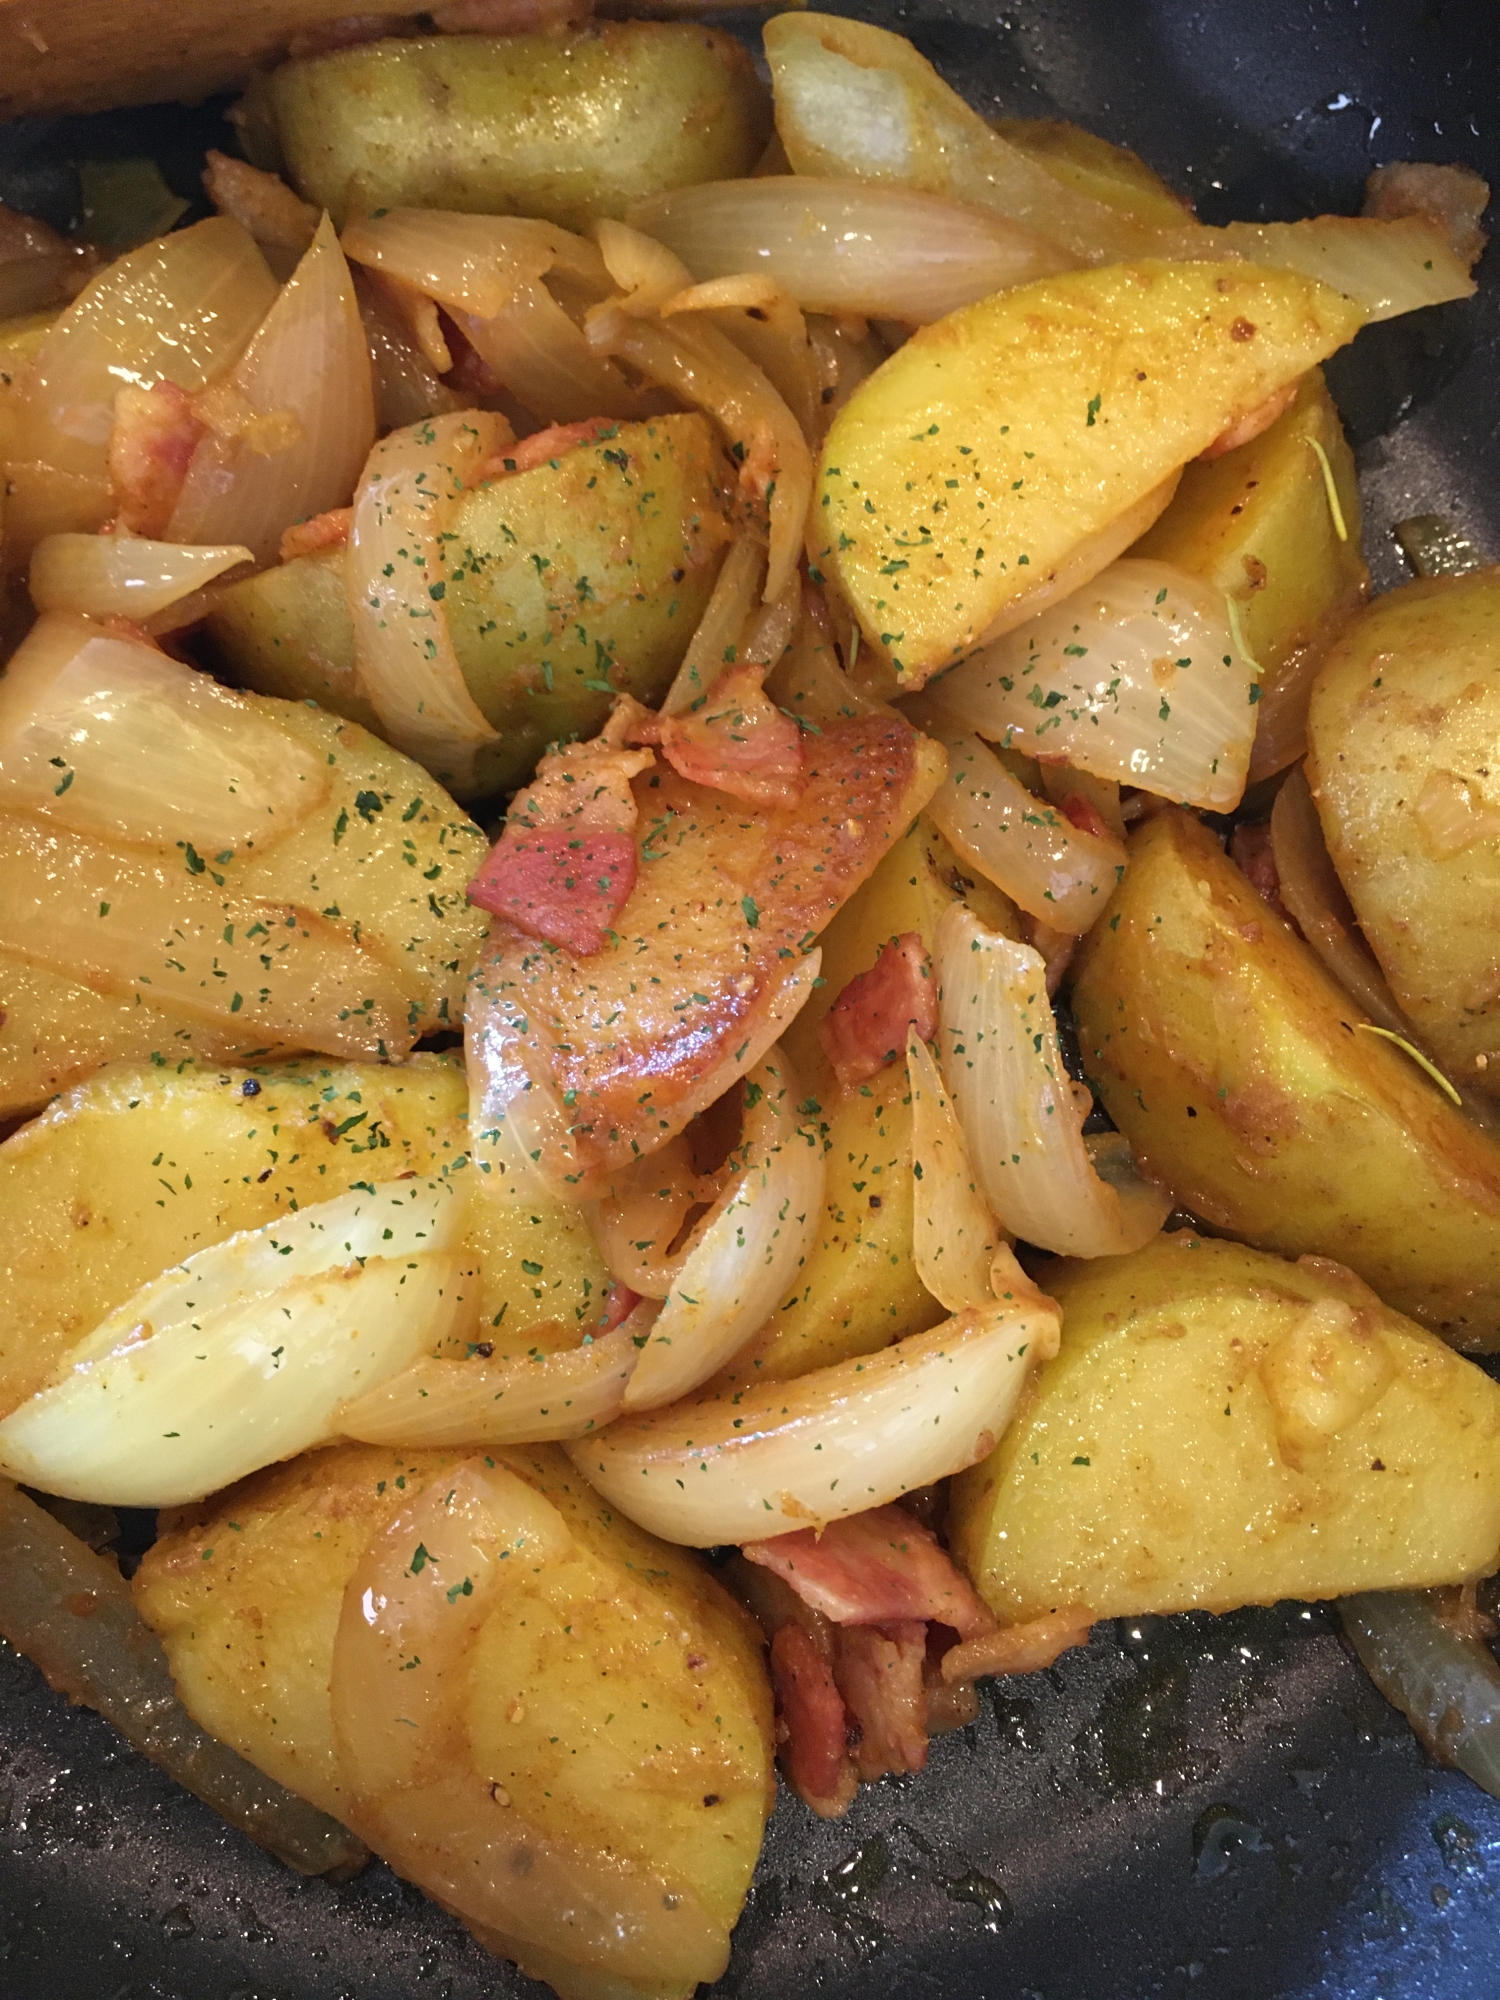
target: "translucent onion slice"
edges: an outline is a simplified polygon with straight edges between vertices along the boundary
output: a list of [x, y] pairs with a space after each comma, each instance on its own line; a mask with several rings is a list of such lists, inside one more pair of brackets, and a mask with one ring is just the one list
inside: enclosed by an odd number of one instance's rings
[[[348, 503], [375, 437], [373, 377], [365, 335], [351, 276], [331, 224], [325, 216], [310, 247], [222, 388], [234, 413], [232, 430], [213, 430], [197, 446], [168, 528], [168, 539], [191, 543], [244, 543], [264, 562], [274, 559], [283, 531], [297, 521]], [[256, 427], [269, 418], [289, 441], [269, 450]], [[214, 421], [214, 405], [206, 398], [199, 412]]]
[[360, 677], [391, 742], [421, 762], [460, 797], [475, 792], [475, 755], [499, 738], [470, 695], [456, 655], [443, 604], [447, 576], [446, 507], [512, 434], [503, 418], [476, 410], [434, 417], [387, 436], [372, 451], [355, 497], [346, 575]]
[[447, 1338], [461, 1338], [476, 1325], [479, 1287], [462, 1254], [468, 1209], [456, 1183], [409, 1181], [362, 1189], [212, 1246], [138, 1291], [74, 1348], [50, 1384], [0, 1422], [0, 1465], [10, 1476], [66, 1497], [114, 1505], [159, 1506], [186, 1503], [332, 1436], [338, 1406]]
[[410, 1045], [409, 993], [402, 979], [377, 951], [311, 909], [227, 893], [218, 884], [211, 858], [194, 874], [175, 850], [141, 851], [17, 814], [0, 812], [0, 933], [13, 957], [63, 973], [102, 994], [135, 999], [212, 1022], [242, 1051], [314, 1049], [373, 1062]]
[[907, 1061], [912, 1111], [912, 1152], [914, 1187], [913, 1258], [920, 1281], [952, 1313], [990, 1301], [991, 1271], [1002, 1244], [993, 1213], [974, 1179], [961, 1127], [930, 1049], [912, 1027], [908, 1032]]
[[1277, 795], [1271, 818], [1271, 838], [1282, 903], [1331, 976], [1373, 1021], [1406, 1039], [1414, 1035], [1358, 925], [1357, 918], [1333, 865], [1305, 773], [1300, 764], [1288, 774]]
[[1032, 1359], [1056, 1351], [1059, 1323], [1056, 1306], [1029, 1288], [1015, 1300], [970, 1310], [879, 1352], [780, 1383], [704, 1396], [642, 1417], [623, 1417], [594, 1438], [568, 1447], [581, 1473], [629, 1518], [668, 1541], [699, 1547], [736, 1545], [859, 1513], [950, 1475], [988, 1455], [1009, 1420]]
[[812, 456], [796, 417], [768, 378], [719, 329], [682, 314], [669, 325], [633, 319], [612, 305], [590, 314], [589, 339], [596, 352], [623, 358], [648, 379], [698, 407], [714, 419], [741, 460], [741, 480], [769, 503], [770, 539], [766, 599], [780, 598], [794, 578], [813, 479]]
[[430, 416], [447, 413], [462, 407], [462, 398], [437, 375], [411, 334], [410, 327], [381, 281], [358, 267], [352, 272], [372, 368], [376, 425], [379, 433], [401, 428]]
[[623, 1395], [625, 1410], [653, 1410], [686, 1394], [719, 1372], [769, 1318], [794, 1283], [823, 1215], [824, 1152], [820, 1129], [798, 1115], [799, 1081], [783, 1049], [776, 1047], [748, 1075], [744, 1088], [744, 1133], [724, 1189], [696, 1231]]
[[1464, 1636], [1442, 1617], [1439, 1592], [1380, 1592], [1344, 1598], [1339, 1606], [1344, 1629], [1361, 1661], [1384, 1697], [1406, 1717], [1427, 1749], [1442, 1763], [1458, 1768], [1489, 1794], [1500, 1798], [1500, 1667], [1482, 1638]]
[[1080, 769], [1204, 809], [1228, 812], [1243, 796], [1258, 715], [1256, 675], [1234, 641], [1222, 592], [1170, 565], [1137, 558], [1116, 561], [1081, 589], [954, 668], [930, 691], [933, 708], [948, 722], [1035, 757], [1060, 758]]
[[[276, 300], [276, 284], [260, 251], [238, 222], [218, 216], [153, 242], [109, 264], [50, 329], [35, 359], [17, 414], [11, 452], [15, 461], [41, 468], [36, 479], [13, 483], [7, 510], [7, 538], [25, 553], [44, 532], [91, 531], [106, 519], [112, 505], [105, 461], [118, 390], [126, 386], [150, 387], [164, 379], [194, 393], [233, 363]], [[44, 472], [71, 474], [74, 484], [60, 486]], [[187, 539], [236, 540], [235, 535]]]
[[[82, 619], [49, 612], [39, 619], [0, 679], [0, 808], [38, 813], [59, 824], [116, 841], [170, 846], [189, 841], [202, 856], [253, 844], [260, 851], [300, 822], [328, 796], [328, 774], [267, 712], [151, 646], [116, 635]], [[125, 542], [123, 548], [159, 546]]]
[[62, 533], [43, 538], [32, 555], [28, 583], [33, 602], [40, 612], [72, 613], [100, 619], [119, 616], [141, 621], [167, 609], [240, 564], [254, 561], [252, 551], [243, 545], [199, 546], [137, 538]]
[[343, 252], [351, 259], [418, 290], [447, 306], [490, 318], [501, 311], [521, 283], [539, 278], [556, 268], [595, 287], [600, 298], [609, 291], [609, 274], [599, 250], [585, 239], [546, 221], [417, 208], [394, 208], [347, 226], [342, 237]]
[[1140, 1248], [1158, 1232], [1172, 1206], [1170, 1195], [1138, 1176], [1117, 1133], [1091, 1146], [1080, 1129], [1092, 1106], [1088, 1091], [1071, 1082], [1061, 1059], [1042, 957], [1034, 950], [984, 928], [968, 910], [955, 906], [941, 920], [935, 951], [940, 986], [940, 1055], [979, 1184], [1004, 1227], [1025, 1241], [1060, 1254], [1087, 1257], [1123, 1254]]
[[651, 234], [629, 224], [607, 219], [595, 224], [596, 239], [610, 278], [620, 296], [616, 302], [633, 316], [651, 316], [659, 312], [666, 302], [692, 284], [694, 273], [670, 248]]
[[517, 281], [508, 301], [490, 317], [455, 308], [453, 319], [495, 376], [526, 407], [547, 423], [580, 422], [599, 415], [626, 420], [644, 415], [647, 405], [611, 361], [594, 350], [584, 333], [540, 277]]
[[734, 541], [721, 567], [711, 596], [661, 707], [664, 714], [681, 714], [692, 708], [721, 675], [726, 658], [738, 656], [738, 643], [760, 597], [766, 558], [761, 544], [747, 535]]
[[350, 1821], [393, 1866], [461, 1917], [512, 1938], [562, 1950], [570, 1967], [623, 1980], [689, 1990], [720, 1975], [728, 1961], [728, 1935], [684, 1884], [606, 1854], [544, 1835], [473, 1764], [466, 1730], [473, 1645], [485, 1620], [504, 1600], [511, 1578], [543, 1572], [573, 1555], [573, 1535], [551, 1503], [505, 1468], [471, 1461], [439, 1475], [372, 1543], [346, 1589], [334, 1648], [330, 1687], [334, 1733], [344, 1766], [361, 1790], [351, 1802]]
[[195, 1724], [178, 1698], [163, 1649], [135, 1609], [131, 1589], [115, 1563], [96, 1554], [39, 1505], [0, 1480], [0, 1634], [41, 1669], [51, 1686], [106, 1717], [129, 1742], [251, 1839], [303, 1874], [334, 1874], [345, 1880], [368, 1860], [368, 1850], [349, 1830], [277, 1784]]
[[768, 176], [678, 189], [653, 197], [629, 212], [629, 222], [669, 247], [701, 281], [747, 272], [768, 275], [804, 309], [927, 324], [974, 300], [1069, 267], [1072, 261], [1057, 246], [991, 211], [918, 190], [858, 180]]
[[579, 1438], [611, 1422], [618, 1414], [643, 1342], [659, 1309], [656, 1301], [642, 1302], [620, 1327], [569, 1350], [490, 1360], [476, 1354], [464, 1359], [426, 1356], [339, 1410], [333, 1424], [342, 1435], [373, 1443], [388, 1443], [410, 1448], [461, 1445], [489, 1446]]
[[926, 810], [959, 854], [1029, 914], [1055, 929], [1082, 935], [1097, 918], [1121, 878], [1127, 855], [1122, 843], [1073, 826], [1061, 809], [1031, 793], [975, 734], [948, 736], [940, 729], [949, 751], [949, 771]]
[[1273, 268], [1294, 270], [1328, 285], [1363, 304], [1374, 322], [1424, 307], [1472, 295], [1476, 286], [1464, 261], [1455, 253], [1443, 227], [1426, 217], [1412, 216], [1387, 221], [1368, 218], [1325, 215], [1290, 223], [1233, 223], [1207, 234], [1246, 259]]

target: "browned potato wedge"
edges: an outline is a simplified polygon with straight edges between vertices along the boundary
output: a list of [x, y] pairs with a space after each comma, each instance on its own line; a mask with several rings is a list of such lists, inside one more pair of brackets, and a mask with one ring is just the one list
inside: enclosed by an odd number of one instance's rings
[[1500, 568], [1416, 582], [1380, 597], [1339, 637], [1317, 677], [1309, 719], [1309, 776], [1334, 866], [1400, 1006], [1434, 1054], [1466, 1088], [1500, 1094], [1500, 724]]
[[991, 121], [995, 132], [1033, 158], [1064, 185], [1154, 225], [1170, 230], [1192, 220], [1192, 207], [1129, 148], [1111, 143], [1085, 128], [1064, 120], [1024, 118], [999, 118]]
[[1465, 1118], [1405, 1054], [1361, 1028], [1364, 1018], [1300, 939], [1271, 911], [1202, 825], [1181, 812], [1166, 810], [1134, 835], [1127, 874], [1109, 909], [1081, 948], [1073, 991], [1085, 1066], [1142, 1167], [1203, 1220], [1268, 1250], [1338, 1258], [1390, 1303], [1471, 1350], [1500, 1348], [1500, 1147]]
[[1184, 1234], [1166, 1236], [1130, 1257], [1050, 1264], [1041, 1280], [1064, 1307], [1061, 1351], [1034, 1376], [1027, 1403], [992, 1457], [956, 1481], [950, 1515], [951, 1544], [983, 1595], [1005, 1622], [1024, 1622], [1068, 1606], [1093, 1619], [1459, 1583], [1491, 1572], [1500, 1550], [1500, 1387], [1432, 1335], [1390, 1310], [1342, 1266], [1308, 1258], [1294, 1266], [1250, 1249]]
[[[661, 1544], [603, 1505], [556, 1448], [543, 1446], [488, 1454], [558, 1508], [575, 1543], [571, 1555], [519, 1573], [480, 1628], [464, 1704], [463, 1736], [475, 1768], [544, 1836], [615, 1856], [682, 1881], [725, 1929], [733, 1924], [747, 1891], [773, 1795], [771, 1703], [759, 1631], [693, 1553]], [[136, 1602], [164, 1644], [180, 1695], [195, 1719], [270, 1775], [338, 1817], [351, 1815], [350, 1779], [334, 1740], [329, 1682], [343, 1593], [370, 1541], [458, 1456], [347, 1445], [268, 1470], [170, 1522], [136, 1576]], [[686, 2000], [683, 1985], [590, 1984], [560, 1941], [557, 1955], [503, 1945], [568, 1995], [651, 1993], [664, 2000]]]
[[770, 131], [769, 103], [743, 44], [722, 32], [686, 23], [623, 21], [580, 27], [561, 37], [547, 33], [384, 40], [286, 63], [261, 87], [291, 179], [305, 197], [330, 210], [337, 224], [375, 207], [410, 206], [536, 216], [579, 231], [667, 188], [746, 175], [758, 160]]
[[201, 1067], [191, 1062], [139, 1067], [118, 1062], [73, 1090], [0, 1146], [0, 1210], [8, 1219], [0, 1261], [7, 1306], [0, 1328], [0, 1411], [9, 1411], [35, 1391], [73, 1344], [144, 1284], [211, 1243], [345, 1192], [357, 1181], [441, 1174], [467, 1151], [467, 1091], [459, 1062], [426, 1054], [399, 1066], [316, 1063], [249, 1069]]
[[[1252, 783], [1300, 757], [1305, 746], [1307, 705], [1314, 676], [1330, 644], [1369, 592], [1369, 576], [1361, 551], [1361, 504], [1352, 453], [1319, 369], [1304, 378], [1292, 407], [1258, 437], [1220, 457], [1188, 465], [1173, 501], [1130, 553], [1170, 562], [1213, 584], [1236, 602], [1246, 648], [1262, 670], [1257, 732], [1249, 770]], [[1345, 533], [1341, 539], [1329, 501], [1319, 449], [1327, 457]]]

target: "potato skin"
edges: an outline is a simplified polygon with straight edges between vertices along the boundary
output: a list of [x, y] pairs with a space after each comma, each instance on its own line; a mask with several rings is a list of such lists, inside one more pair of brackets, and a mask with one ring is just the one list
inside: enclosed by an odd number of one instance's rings
[[1265, 904], [1200, 823], [1172, 809], [1154, 817], [1132, 838], [1127, 876], [1077, 959], [1073, 999], [1087, 1071], [1146, 1172], [1168, 1186], [1191, 1213], [1266, 1250], [1339, 1258], [1392, 1304], [1468, 1350], [1500, 1348], [1500, 1149], [1445, 1099], [1405, 1054], [1358, 1029], [1363, 1017], [1299, 938]]
[[[1305, 376], [1294, 404], [1259, 437], [1219, 458], [1188, 464], [1171, 504], [1129, 553], [1172, 563], [1211, 583], [1236, 601], [1246, 645], [1262, 671], [1257, 733], [1250, 766], [1251, 783], [1293, 762], [1305, 748], [1307, 704], [1319, 662], [1369, 593], [1369, 576], [1361, 551], [1361, 504], [1353, 457], [1320, 369]], [[1346, 541], [1337, 536], [1315, 443], [1327, 456], [1347, 531]]]
[[1019, 598], [1049, 581], [1068, 554], [1146, 498], [1233, 421], [1340, 346], [1362, 323], [1363, 310], [1322, 284], [1246, 265], [1144, 261], [1066, 273], [981, 300], [918, 332], [859, 388], [835, 420], [823, 450], [811, 546], [859, 622], [872, 655], [903, 689], [913, 689], [972, 649]]
[[330, 211], [337, 226], [373, 207], [412, 206], [540, 217], [579, 231], [665, 189], [750, 173], [771, 131], [768, 100], [742, 44], [725, 34], [688, 23], [602, 22], [559, 37], [543, 33], [384, 40], [284, 64], [263, 86], [291, 178], [303, 196]]
[[1051, 1263], [1039, 1279], [1064, 1307], [1061, 1352], [1039, 1370], [1025, 1406], [993, 1456], [955, 1482], [950, 1511], [950, 1544], [985, 1598], [1008, 1623], [1075, 1606], [1097, 1619], [1455, 1583], [1490, 1573], [1500, 1552], [1500, 1387], [1436, 1338], [1387, 1308], [1343, 1267], [1311, 1258], [1293, 1265], [1241, 1246], [1180, 1234], [1164, 1236], [1131, 1257]]
[[[774, 1795], [771, 1701], [759, 1630], [693, 1553], [663, 1545], [607, 1509], [555, 1447], [531, 1446], [489, 1456], [540, 1490], [566, 1517], [579, 1553], [526, 1580], [493, 1611], [478, 1637], [469, 1707], [469, 1740], [476, 1763], [542, 1831], [601, 1847], [685, 1878], [713, 1918], [732, 1924], [744, 1899]], [[348, 1781], [333, 1741], [328, 1683], [343, 1592], [368, 1544], [427, 1481], [466, 1454], [353, 1446], [334, 1447], [267, 1470], [170, 1521], [135, 1578], [136, 1604], [163, 1642], [182, 1698], [197, 1721], [281, 1782], [338, 1817]]]
[[1380, 597], [1343, 632], [1318, 673], [1310, 710], [1308, 774], [1333, 863], [1399, 1004], [1433, 1054], [1465, 1088], [1500, 1094], [1500, 773], [1494, 766], [1500, 731], [1500, 568], [1415, 582]]
[[[712, 590], [730, 529], [716, 479], [718, 456], [707, 421], [698, 415], [670, 415], [617, 426], [595, 442], [576, 446], [534, 469], [489, 482], [463, 495], [449, 517], [447, 611], [457, 657], [469, 691], [503, 739], [480, 759], [481, 788], [498, 791], [524, 782], [547, 743], [596, 732], [607, 717], [614, 690], [654, 704], [665, 693]], [[204, 628], [212, 663], [221, 674], [265, 693], [309, 698], [378, 730], [379, 721], [359, 687], [346, 591], [344, 551], [293, 559], [226, 590]]]
[[207, 1245], [347, 1191], [356, 1181], [442, 1173], [467, 1153], [467, 1087], [458, 1061], [424, 1054], [401, 1066], [350, 1065], [316, 1061], [248, 1069], [116, 1063], [73, 1090], [0, 1146], [0, 1211], [7, 1216], [0, 1266], [7, 1306], [0, 1324], [0, 1409], [9, 1411], [35, 1391], [72, 1345], [140, 1286]]

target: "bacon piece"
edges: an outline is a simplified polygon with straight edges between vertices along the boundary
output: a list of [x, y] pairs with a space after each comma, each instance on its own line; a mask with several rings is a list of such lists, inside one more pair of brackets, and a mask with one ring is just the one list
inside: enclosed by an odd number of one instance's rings
[[735, 1080], [749, 1049], [768, 1047], [791, 979], [823, 929], [929, 798], [943, 774], [943, 752], [890, 710], [827, 721], [808, 743], [808, 786], [793, 809], [761, 813], [687, 781], [665, 764], [637, 782], [640, 866], [633, 893], [613, 926], [621, 941], [582, 966], [562, 952], [539, 950], [519, 928], [497, 920], [470, 985], [465, 1021], [473, 1076], [510, 1103], [519, 1073], [530, 1086], [544, 1176], [575, 1201], [600, 1190], [615, 1170], [660, 1147]]
[[1072, 793], [1063, 798], [1061, 810], [1072, 825], [1101, 839], [1114, 840], [1116, 836], [1096, 806], [1080, 794]]
[[1201, 461], [1212, 461], [1259, 436], [1287, 410], [1295, 400], [1300, 384], [1295, 378], [1261, 403], [1231, 422], [1199, 455]]
[[753, 804], [792, 805], [806, 786], [806, 765], [801, 732], [795, 722], [778, 710], [761, 688], [764, 667], [750, 663], [731, 668], [717, 678], [698, 708], [680, 715], [642, 715], [634, 740], [657, 743], [668, 762], [684, 779]]
[[283, 532], [278, 552], [283, 562], [327, 548], [347, 546], [354, 512], [350, 506], [330, 510], [293, 525]]
[[1378, 169], [1368, 177], [1362, 215], [1380, 220], [1394, 220], [1413, 215], [1424, 217], [1442, 230], [1456, 255], [1472, 269], [1489, 240], [1479, 222], [1489, 202], [1490, 189], [1483, 178], [1465, 165], [1397, 162]]
[[810, 1633], [792, 1621], [777, 1629], [770, 1647], [770, 1668], [784, 1730], [782, 1759], [787, 1778], [804, 1802], [822, 1817], [840, 1817], [852, 1800], [857, 1784], [846, 1746], [846, 1708], [829, 1665]]
[[215, 209], [239, 222], [263, 249], [298, 258], [310, 247], [319, 222], [320, 210], [300, 199], [280, 177], [212, 149], [207, 152], [207, 166], [201, 180]]
[[1235, 829], [1229, 844], [1229, 855], [1264, 900], [1282, 916], [1287, 915], [1280, 900], [1279, 877], [1269, 823], [1241, 825]]
[[553, 31], [584, 21], [592, 14], [594, 0], [447, 0], [447, 4], [429, 10], [439, 32], [495, 35]]
[[605, 731], [591, 742], [570, 744], [542, 759], [532, 784], [515, 798], [502, 835], [469, 885], [468, 900], [508, 920], [517, 930], [585, 958], [601, 950], [634, 886], [639, 865], [635, 838], [637, 809], [629, 782], [653, 762], [651, 751], [624, 749], [618, 735], [640, 709], [638, 703], [621, 702]]
[[499, 478], [523, 473], [564, 455], [581, 445], [617, 435], [619, 421], [605, 416], [579, 422], [548, 427], [506, 447], [481, 463], [471, 483], [477, 485]]
[[886, 1626], [852, 1625], [838, 1630], [833, 1676], [846, 1708], [861, 1732], [854, 1758], [859, 1779], [869, 1781], [889, 1773], [916, 1772], [926, 1767], [928, 1749], [923, 1669], [926, 1656], [926, 1624], [899, 1620]]
[[964, 1638], [994, 1629], [994, 1618], [932, 1534], [900, 1506], [888, 1505], [833, 1522], [820, 1534], [809, 1528], [744, 1546], [745, 1559], [779, 1574], [805, 1602], [839, 1625], [933, 1620], [952, 1627]]
[[177, 384], [163, 381], [148, 390], [127, 386], [117, 393], [114, 420], [108, 443], [108, 472], [118, 500], [118, 522], [140, 537], [159, 538], [165, 534], [196, 448], [207, 428], [195, 411], [192, 398]]
[[883, 945], [873, 968], [848, 982], [821, 1025], [821, 1040], [841, 1086], [852, 1087], [874, 1076], [906, 1053], [908, 1025], [914, 1025], [922, 1040], [930, 1040], [937, 1029], [937, 994], [929, 957], [918, 932], [909, 932]]
[[599, 1323], [599, 1330], [604, 1333], [612, 1331], [622, 1324], [640, 1302], [642, 1296], [616, 1280], [609, 1285], [604, 1298], [604, 1308]]
[[1086, 1644], [1093, 1623], [1090, 1612], [1071, 1606], [1027, 1622], [968, 1639], [946, 1652], [942, 1661], [943, 1680], [954, 1684], [985, 1675], [1027, 1674], [1051, 1666], [1063, 1651]]

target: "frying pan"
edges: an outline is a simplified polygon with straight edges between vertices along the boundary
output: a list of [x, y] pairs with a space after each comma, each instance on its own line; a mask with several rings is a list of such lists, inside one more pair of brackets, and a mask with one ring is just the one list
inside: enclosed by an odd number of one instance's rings
[[[866, 1789], [844, 1821], [824, 1825], [787, 1797], [776, 1813], [722, 1992], [726, 2000], [1157, 2000], [1483, 2000], [1500, 1995], [1500, 1805], [1430, 1761], [1347, 1654], [1326, 1607], [1283, 1607], [1100, 1626], [1087, 1649], [1034, 1676], [984, 1684], [980, 1720], [935, 1744], [927, 1773]], [[1491, 0], [1025, 0], [919, 0], [909, 7], [873, 0], [856, 10], [904, 33], [983, 111], [1072, 118], [1135, 148], [1215, 221], [1357, 210], [1366, 172], [1389, 159], [1461, 160], [1500, 185], [1500, 11]], [[301, 1881], [230, 1832], [88, 1714], [51, 1695], [33, 1667], [0, 1645], [0, 1995], [9, 2000], [511, 2000], [542, 1994], [378, 1864], [344, 1887]], [[1369, 330], [1328, 372], [1360, 455], [1369, 561], [1380, 588], [1403, 580], [1391, 524], [1411, 513], [1443, 512], [1489, 556], [1500, 555], [1500, 251], [1475, 300]], [[151, 149], [187, 194], [201, 149], [222, 135], [214, 106], [29, 124], [0, 132], [0, 198], [66, 208], [64, 159]]]

